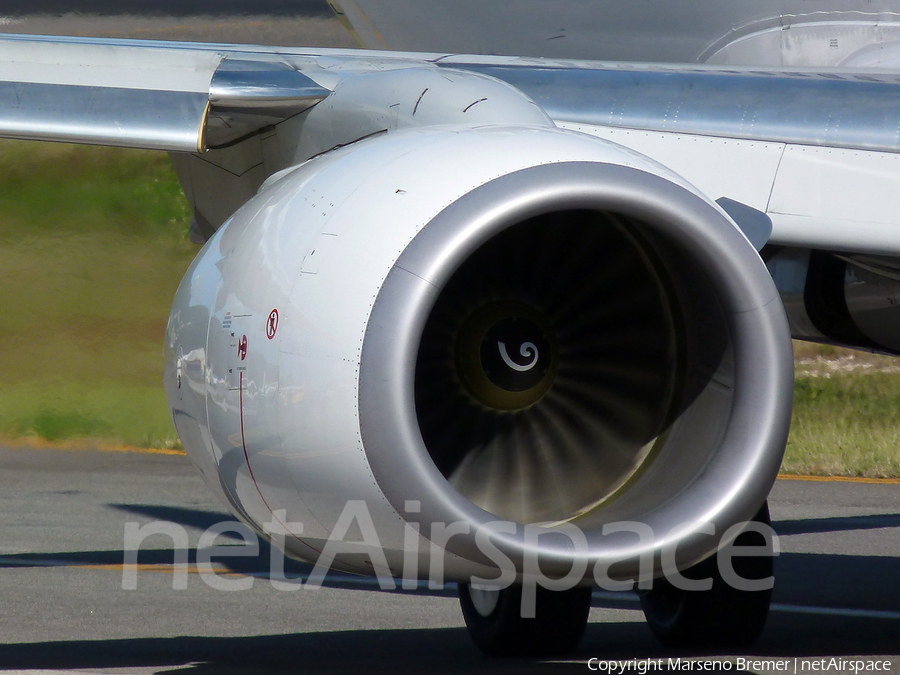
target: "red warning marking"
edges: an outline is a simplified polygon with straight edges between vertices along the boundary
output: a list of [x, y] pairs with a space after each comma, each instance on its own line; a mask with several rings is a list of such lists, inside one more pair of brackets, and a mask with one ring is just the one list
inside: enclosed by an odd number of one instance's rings
[[238, 354], [241, 361], [245, 360], [247, 353], [247, 347], [248, 343], [247, 336], [244, 334], [241, 340], [238, 345]]
[[270, 340], [274, 338], [277, 330], [279, 319], [278, 309], [273, 309], [270, 313], [267, 320], [266, 328], [266, 332], [267, 336]]

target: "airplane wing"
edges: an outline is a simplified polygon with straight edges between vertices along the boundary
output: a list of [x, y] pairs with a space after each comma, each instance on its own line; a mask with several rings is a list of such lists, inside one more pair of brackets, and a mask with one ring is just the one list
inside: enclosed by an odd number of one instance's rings
[[[535, 102], [557, 125], [613, 140], [656, 158], [717, 199], [723, 197], [739, 201], [772, 217], [772, 244], [884, 255], [900, 255], [894, 215], [900, 210], [897, 166], [900, 137], [894, 112], [900, 102], [900, 76], [883, 70], [829, 69], [762, 70], [758, 68], [601, 63], [520, 58], [299, 49], [66, 38], [6, 36], [0, 44], [0, 135], [14, 138], [91, 143], [195, 153], [229, 145], [273, 127], [324, 100], [345, 80], [401, 68], [472, 73], [503, 81]], [[809, 190], [809, 172], [815, 172], [818, 188]], [[231, 212], [211, 218], [214, 230]], [[356, 139], [333, 139], [336, 146]], [[677, 147], [691, 142], [690, 153]], [[739, 161], [741, 171], [726, 169]]]
[[[465, 583], [523, 584], [538, 577], [546, 587], [644, 583], [698, 565], [734, 541], [748, 521], [766, 525], [765, 499], [778, 471], [787, 437], [793, 384], [791, 334], [900, 353], [897, 307], [900, 197], [900, 78], [886, 70], [630, 64], [524, 58], [6, 36], [0, 39], [0, 136], [168, 150], [194, 212], [194, 234], [207, 241], [177, 292], [166, 335], [165, 391], [182, 442], [210, 486], [234, 513], [296, 557], [378, 577], [384, 585], [436, 575], [463, 583], [463, 613], [478, 644], [496, 654], [524, 641], [506, 599]], [[684, 595], [647, 613], [670, 642], [685, 629], [678, 616], [698, 616], [715, 643], [745, 644], [761, 630], [770, 597], [764, 592], [738, 600], [749, 620], [731, 621], [736, 601], [731, 595], [667, 618], [659, 614], [693, 602]], [[541, 621], [525, 642], [557, 649], [575, 644], [586, 620], [591, 593], [568, 587], [567, 599]], [[753, 579], [770, 578], [770, 558]]]
[[247, 134], [297, 114], [324, 98], [328, 92], [278, 58], [243, 59], [226, 51], [162, 45], [134, 47], [110, 41], [69, 41], [7, 37], [0, 47], [0, 95], [2, 102], [1, 135], [12, 138], [59, 141], [189, 152], [204, 152], [209, 142], [215, 143], [238, 134]]

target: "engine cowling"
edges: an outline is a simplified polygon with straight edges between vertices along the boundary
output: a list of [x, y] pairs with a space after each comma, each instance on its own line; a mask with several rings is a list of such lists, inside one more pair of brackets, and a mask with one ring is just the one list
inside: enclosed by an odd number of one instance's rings
[[[610, 563], [621, 578], [638, 576], [641, 556], [651, 555], [654, 575], [667, 555], [683, 568], [715, 552], [727, 527], [753, 517], [775, 480], [786, 441], [793, 381], [789, 333], [777, 292], [757, 252], [718, 206], [679, 177], [643, 156], [599, 139], [547, 128], [449, 128], [406, 131], [354, 144], [276, 175], [214, 235], [193, 264], [177, 293], [167, 331], [166, 393], [184, 446], [211, 486], [237, 515], [260, 531], [275, 515], [291, 533], [283, 545], [292, 556], [315, 560], [350, 500], [364, 501], [392, 570], [399, 576], [412, 522], [427, 542], [433, 523], [461, 523], [469, 532], [439, 543], [449, 577], [462, 579], [495, 566], [474, 536], [475, 528], [503, 520], [519, 526], [494, 533], [493, 544], [521, 571], [524, 558], [533, 552], [546, 574], [566, 574], [576, 556]], [[651, 541], [607, 526], [621, 521], [643, 523], [654, 533]], [[371, 571], [370, 560], [344, 556], [335, 562], [346, 570]], [[562, 532], [575, 524], [584, 534], [588, 549], [578, 550]], [[718, 536], [706, 535], [699, 523], [712, 523]], [[541, 537], [528, 536], [524, 523], [539, 528]]]

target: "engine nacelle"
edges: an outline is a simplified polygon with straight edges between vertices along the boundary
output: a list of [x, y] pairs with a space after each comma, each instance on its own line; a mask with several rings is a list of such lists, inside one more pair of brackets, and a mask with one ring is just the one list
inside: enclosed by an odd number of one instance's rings
[[[459, 579], [497, 567], [474, 530], [497, 521], [519, 525], [495, 528], [492, 544], [520, 570], [531, 552], [546, 574], [565, 575], [576, 556], [610, 564], [621, 578], [638, 576], [640, 556], [652, 556], [654, 575], [668, 555], [681, 569], [713, 553], [728, 527], [753, 517], [775, 480], [787, 437], [793, 381], [791, 343], [779, 296], [756, 251], [720, 208], [680, 178], [648, 159], [606, 141], [552, 128], [417, 129], [357, 143], [276, 175], [209, 240], [178, 289], [167, 332], [166, 393], [184, 446], [207, 480], [233, 512], [260, 531], [274, 519], [292, 533], [283, 544], [291, 555], [315, 561], [350, 501], [364, 501], [393, 574], [400, 575], [405, 547], [415, 522], [425, 542], [433, 538], [433, 523], [461, 524], [460, 533], [438, 544], [449, 577]], [[623, 521], [644, 523], [654, 537], [606, 531], [603, 526]], [[371, 560], [347, 554], [335, 562], [344, 569], [371, 572]], [[564, 532], [574, 524], [584, 533], [587, 548], [581, 551]], [[355, 523], [345, 538], [366, 539]], [[711, 523], [718, 536], [708, 536], [699, 523]]]

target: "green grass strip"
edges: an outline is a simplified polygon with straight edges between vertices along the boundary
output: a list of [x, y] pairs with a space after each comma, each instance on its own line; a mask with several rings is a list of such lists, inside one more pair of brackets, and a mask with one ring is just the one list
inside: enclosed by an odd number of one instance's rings
[[878, 372], [872, 373], [854, 372], [826, 377], [798, 377], [795, 381], [794, 406], [791, 431], [782, 470], [794, 474], [855, 476], [892, 478], [900, 477], [900, 374]]
[[0, 144], [0, 311], [3, 318], [2, 387], [0, 391], [0, 434], [8, 438], [35, 436], [52, 441], [84, 437], [149, 447], [170, 447], [177, 441], [162, 389], [162, 342], [172, 296], [198, 247], [188, 242], [189, 208], [165, 153], [20, 142], [4, 142]]

